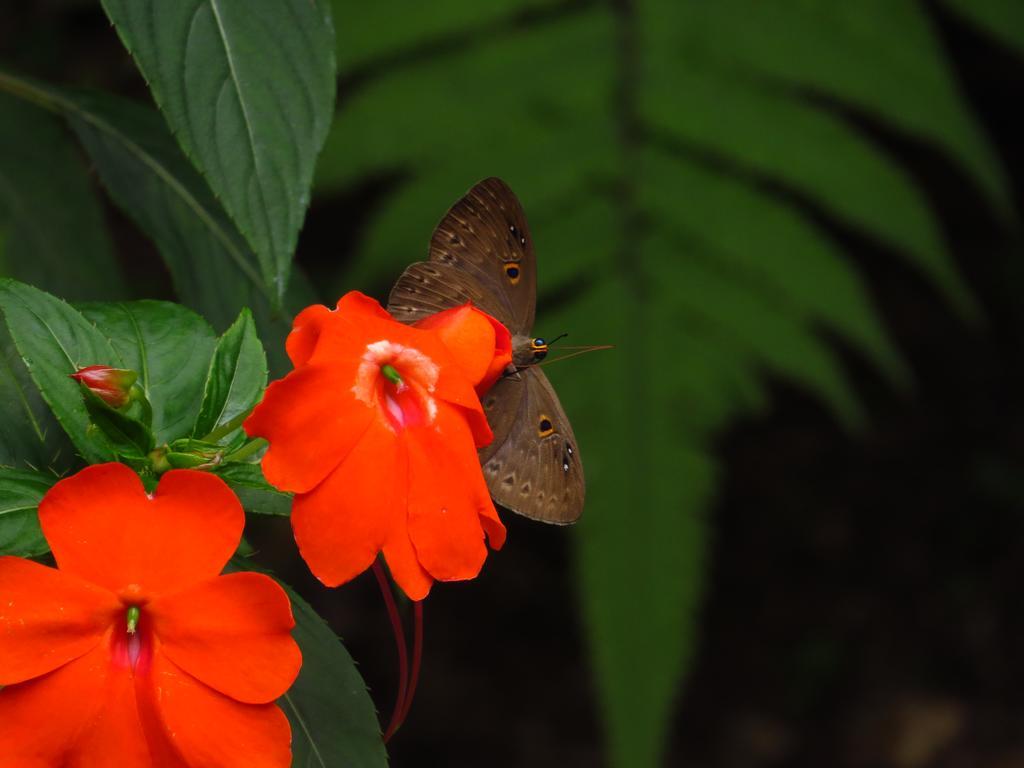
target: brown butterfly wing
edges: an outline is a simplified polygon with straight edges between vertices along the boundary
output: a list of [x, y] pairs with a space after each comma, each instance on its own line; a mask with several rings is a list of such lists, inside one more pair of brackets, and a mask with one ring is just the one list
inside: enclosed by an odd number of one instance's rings
[[401, 322], [412, 323], [424, 317], [471, 301], [473, 305], [503, 322], [502, 315], [507, 314], [508, 308], [499, 295], [488, 289], [475, 277], [450, 264], [434, 262], [416, 262], [407, 267], [391, 290], [388, 301], [388, 311]]
[[585, 495], [585, 483], [579, 451], [568, 419], [548, 378], [538, 368], [532, 367], [501, 379], [484, 397], [484, 407], [495, 435], [494, 443], [480, 450], [481, 464], [495, 503], [529, 518], [555, 524], [571, 524], [581, 516]]
[[[489, 178], [477, 184], [446, 213], [432, 235], [428, 260], [436, 266], [447, 265], [464, 274], [465, 280], [453, 282], [450, 293], [435, 293], [428, 297], [435, 305], [429, 309], [436, 312], [436, 300], [445, 299], [451, 302], [442, 308], [453, 306], [466, 300], [458, 289], [473, 286], [478, 294], [486, 295], [489, 300], [480, 306], [506, 325], [513, 334], [528, 334], [534, 322], [536, 297], [536, 257], [524, 210], [515, 195], [504, 182], [496, 178]], [[424, 309], [416, 294], [405, 289], [417, 287], [411, 283], [411, 277], [423, 277], [415, 273], [403, 284], [404, 274], [394, 289], [404, 292], [402, 306]], [[453, 273], [445, 271], [443, 275], [446, 282]]]

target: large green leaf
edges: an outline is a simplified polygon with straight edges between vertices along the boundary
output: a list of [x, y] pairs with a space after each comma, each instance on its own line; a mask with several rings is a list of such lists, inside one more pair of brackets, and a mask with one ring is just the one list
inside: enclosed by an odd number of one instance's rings
[[[181, 301], [202, 314], [218, 331], [227, 328], [243, 307], [251, 307], [261, 336], [267, 344], [271, 370], [280, 375], [289, 367], [283, 343], [291, 322], [290, 312], [272, 309], [269, 290], [262, 282], [256, 257], [223, 211], [206, 184], [185, 157], [156, 111], [125, 100], [98, 93], [68, 93], [34, 82], [0, 73], [0, 87], [67, 117], [115, 202], [155, 243], [167, 265]], [[293, 311], [314, 301], [314, 295], [304, 276], [296, 272], [289, 284], [286, 308]]]
[[293, 591], [286, 588], [292, 601], [297, 626], [293, 633], [303, 653], [303, 664], [299, 677], [280, 703], [291, 722], [293, 737], [293, 766], [304, 768], [333, 768], [340, 765], [349, 768], [384, 768], [388, 763], [375, 710], [364, 683], [348, 653], [335, 634], [304, 600]]
[[259, 400], [267, 381], [267, 365], [265, 352], [257, 336], [252, 316], [248, 310], [243, 310], [238, 319], [221, 337], [217, 343], [204, 387], [202, 402], [192, 432], [193, 437], [201, 438], [250, 410]]
[[[291, 722], [293, 761], [294, 768], [386, 768], [387, 758], [374, 706], [354, 662], [339, 638], [306, 601], [287, 585], [279, 581], [291, 600], [296, 626], [292, 633], [302, 652], [302, 668], [294, 684], [278, 702]], [[236, 555], [228, 565], [226, 571], [245, 571], [260, 570], [256, 562]]]
[[153, 428], [158, 444], [190, 434], [198, 412], [211, 356], [216, 345], [215, 335], [207, 323], [196, 314], [178, 304], [154, 301], [82, 304], [78, 309], [106, 337], [126, 368], [136, 371], [139, 375], [139, 382], [151, 403], [153, 411]]
[[120, 271], [115, 262], [100, 210], [87, 177], [84, 164], [75, 156], [74, 147], [59, 120], [8, 95], [0, 95], [0, 221], [7, 222], [5, 246], [0, 257], [0, 274], [38, 285], [68, 300], [121, 298], [125, 292]]
[[579, 528], [581, 588], [609, 733], [611, 765], [645, 768], [659, 764], [671, 711], [694, 644], [707, 538], [702, 521], [715, 491], [715, 468], [709, 446], [716, 432], [744, 409], [764, 407], [763, 373], [786, 376], [823, 398], [846, 424], [859, 424], [863, 413], [829, 340], [840, 339], [902, 387], [910, 376], [885, 332], [861, 276], [833, 237], [836, 227], [866, 235], [915, 268], [969, 318], [976, 307], [952, 263], [934, 213], [914, 183], [848, 115], [863, 115], [879, 128], [928, 143], [957, 162], [998, 212], [1008, 208], [1004, 174], [962, 96], [927, 13], [913, 0], [866, 0], [854, 3], [645, 0], [610, 4], [553, 0], [490, 4], [453, 0], [431, 6], [429, 24], [406, 23], [400, 0], [361, 5], [337, 1], [342, 103], [317, 174], [321, 192], [342, 191], [397, 168], [405, 181], [378, 209], [352, 267], [338, 277], [348, 285], [387, 286], [409, 261], [423, 257], [431, 230], [446, 208], [472, 183], [488, 175], [504, 176], [525, 202], [539, 256], [541, 294], [553, 289], [568, 299], [539, 313], [537, 334], [571, 331], [574, 342], [617, 344], [617, 349], [550, 368], [579, 440], [588, 478], [587, 508]]
[[189, 0], [169, 3], [156, 0], [103, 0], [104, 8], [146, 78], [155, 99], [183, 148], [206, 178], [258, 256], [263, 277], [278, 301], [283, 300], [293, 251], [308, 202], [314, 164], [330, 123], [334, 96], [334, 38], [328, 7], [317, 0], [285, 0], [257, 3], [240, 0]]
[[0, 279], [0, 307], [17, 351], [36, 386], [61, 426], [71, 439], [78, 453], [90, 464], [112, 460], [113, 454], [107, 441], [94, 430], [89, 430], [90, 420], [79, 386], [69, 375], [79, 369], [91, 365], [107, 365], [123, 367], [122, 361], [104, 336], [74, 308], [61, 300], [35, 288], [9, 279]]
[[49, 547], [40, 529], [37, 512], [38, 505], [43, 496], [58, 478], [51, 473], [25, 471], [0, 467], [0, 555], [12, 555], [22, 557], [35, 557], [48, 551]]

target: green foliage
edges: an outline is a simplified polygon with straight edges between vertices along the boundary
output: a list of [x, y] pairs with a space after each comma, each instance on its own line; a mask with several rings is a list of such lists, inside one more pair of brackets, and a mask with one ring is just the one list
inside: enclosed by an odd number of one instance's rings
[[375, 710], [353, 661], [335, 634], [303, 599], [286, 587], [292, 602], [297, 626], [293, 634], [303, 653], [303, 666], [296, 682], [280, 702], [291, 723], [293, 736], [293, 765], [297, 768], [333, 768], [340, 765], [349, 768], [384, 768], [388, 763]]
[[139, 373], [139, 383], [151, 404], [153, 412], [152, 429], [159, 444], [189, 433], [196, 418], [216, 341], [213, 331], [202, 318], [182, 306], [166, 302], [139, 301], [107, 304], [83, 304], [77, 308], [108, 340], [121, 361], [121, 366]]
[[105, 336], [69, 304], [37, 289], [9, 279], [0, 279], [0, 307], [13, 342], [36, 387], [82, 458], [91, 463], [113, 460], [114, 453], [107, 440], [94, 429], [90, 429], [91, 422], [79, 386], [69, 375], [90, 364], [125, 367]]
[[1024, 4], [1014, 0], [943, 0], [944, 4], [979, 26], [982, 30], [995, 38], [1024, 51]]
[[[167, 458], [170, 466], [217, 467], [246, 445], [246, 436], [238, 428], [238, 422], [258, 401], [266, 382], [266, 357], [248, 310], [218, 340], [204, 319], [182, 306], [166, 302], [150, 301], [81, 304], [76, 308], [33, 287], [6, 278], [0, 282], [0, 306], [14, 344], [4, 350], [10, 359], [0, 378], [0, 388], [11, 393], [4, 405], [12, 424], [10, 445], [0, 443], [6, 463], [33, 467], [46, 447], [46, 413], [35, 401], [36, 390], [46, 402], [84, 460], [91, 463], [122, 459], [146, 474], [168, 469], [161, 460]], [[114, 409], [71, 379], [69, 374], [89, 365], [108, 365], [136, 372], [144, 406], [140, 411], [134, 401], [123, 409]], [[254, 493], [267, 490], [255, 479], [248, 475]], [[209, 442], [190, 439], [198, 429]], [[148, 455], [156, 447], [160, 456]]]
[[26, 471], [0, 467], [0, 555], [11, 555], [23, 557], [33, 557], [47, 552], [49, 548], [43, 536], [38, 522], [37, 507], [42, 497], [58, 478], [54, 475], [41, 472]]
[[74, 458], [72, 446], [36, 388], [4, 324], [0, 324], [0, 425], [0, 466], [66, 468]]
[[[293, 635], [302, 652], [303, 664], [296, 682], [278, 702], [288, 717], [292, 728], [293, 767], [300, 768], [386, 768], [387, 759], [375, 710], [354, 662], [336, 635], [305, 600], [287, 585], [279, 581], [291, 601], [296, 624]], [[226, 568], [227, 572], [261, 570], [250, 559], [235, 556]]]
[[250, 463], [231, 463], [216, 469], [216, 474], [226, 481], [239, 498], [246, 510], [253, 513], [283, 516], [290, 516], [292, 496], [277, 490], [266, 481], [259, 465]]
[[823, 398], [846, 425], [862, 423], [861, 408], [827, 339], [840, 338], [902, 387], [909, 374], [878, 319], [862, 278], [835, 241], [834, 227], [869, 236], [918, 269], [968, 318], [977, 310], [953, 266], [934, 215], [911, 179], [850, 116], [861, 116], [888, 131], [930, 143], [956, 160], [998, 211], [1007, 209], [1003, 174], [958, 89], [931, 23], [919, 4], [905, 0], [772, 4], [654, 0], [605, 4], [574, 0], [485, 4], [454, 0], [432, 5], [426, 21], [397, 0], [366, 5], [337, 0], [340, 109], [317, 174], [320, 193], [351, 189], [371, 178], [397, 172], [402, 182], [367, 227], [355, 264], [337, 278], [340, 284], [386, 288], [408, 262], [423, 257], [431, 230], [449, 204], [480, 178], [498, 174], [511, 184], [525, 204], [539, 256], [541, 290], [571, 297], [539, 311], [537, 334], [571, 330], [574, 343], [612, 343], [617, 349], [549, 368], [578, 436], [588, 479], [587, 508], [578, 532], [582, 600], [589, 625], [613, 765], [645, 768], [659, 763], [673, 703], [694, 648], [707, 536], [703, 520], [715, 492], [715, 461], [708, 447], [716, 432], [745, 409], [764, 407], [763, 373], [788, 377]]
[[146, 78], [155, 99], [185, 151], [202, 172], [258, 256], [263, 277], [276, 303], [283, 300], [297, 235], [309, 201], [308, 191], [315, 161], [330, 122], [334, 96], [333, 28], [326, 6], [309, 0], [284, 0], [274, 3], [253, 3], [242, 0], [194, 0], [172, 3], [149, 0], [103, 0], [104, 8]]
[[109, 299], [123, 297], [124, 287], [100, 210], [83, 166], [75, 155], [74, 146], [58, 120], [12, 97], [0, 93], [0, 220], [9, 227], [5, 248], [0, 255], [0, 274], [32, 283], [47, 282], [49, 288], [67, 299]]
[[201, 438], [251, 410], [259, 400], [267, 381], [267, 368], [266, 355], [256, 333], [255, 325], [251, 313], [247, 310], [243, 310], [236, 322], [222, 335], [215, 349], [206, 381], [199, 411], [191, 435]]

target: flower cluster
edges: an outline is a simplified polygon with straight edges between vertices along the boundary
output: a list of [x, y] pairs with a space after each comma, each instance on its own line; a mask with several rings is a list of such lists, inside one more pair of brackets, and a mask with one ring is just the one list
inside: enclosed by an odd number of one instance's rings
[[411, 599], [422, 600], [435, 580], [473, 579], [486, 559], [485, 539], [497, 550], [506, 538], [480, 469], [476, 451], [493, 438], [478, 397], [511, 362], [509, 331], [487, 315], [468, 305], [436, 314], [411, 327], [397, 322], [374, 300], [353, 291], [340, 299], [335, 310], [313, 305], [297, 317], [286, 347], [295, 369], [271, 386], [244, 426], [249, 435], [268, 439], [270, 446], [263, 460], [264, 475], [276, 487], [295, 493], [291, 521], [300, 552], [317, 578], [333, 587], [365, 571], [382, 551], [394, 579]]
[[[0, 765], [14, 768], [187, 766], [285, 768], [291, 764], [291, 727], [275, 701], [289, 689], [301, 665], [289, 598], [269, 576], [244, 572], [220, 574], [240, 543], [245, 513], [231, 489], [217, 476], [194, 470], [166, 470], [152, 494], [128, 465], [112, 463], [92, 466], [55, 484], [39, 505], [39, 522], [56, 561], [56, 569], [17, 557], [0, 557]], [[382, 552], [396, 582], [413, 600], [423, 600], [435, 580], [469, 579], [480, 571], [489, 545], [499, 549], [506, 538], [478, 464], [477, 450], [493, 438], [478, 398], [512, 362], [510, 333], [494, 319], [468, 305], [436, 314], [411, 327], [396, 322], [373, 299], [349, 292], [333, 310], [313, 305], [298, 316], [286, 347], [295, 369], [270, 387], [244, 425], [248, 434], [269, 440], [262, 467], [269, 482], [294, 494], [292, 523], [299, 550], [316, 577], [333, 587], [366, 570]], [[145, 399], [131, 371], [91, 365], [73, 374], [92, 397], [119, 411]]]

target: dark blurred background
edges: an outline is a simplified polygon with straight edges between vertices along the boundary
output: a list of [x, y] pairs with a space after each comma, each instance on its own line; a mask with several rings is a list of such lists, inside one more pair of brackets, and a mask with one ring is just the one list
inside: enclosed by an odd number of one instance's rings
[[[325, 301], [355, 287], [382, 297], [404, 264], [424, 257], [432, 225], [465, 189], [484, 176], [503, 175], [519, 193], [532, 223], [540, 261], [542, 334], [570, 331], [572, 343], [615, 343], [618, 348], [549, 369], [575, 426], [589, 473], [588, 507], [580, 526], [559, 530], [506, 515], [510, 540], [474, 583], [437, 586], [426, 604], [426, 644], [421, 686], [407, 723], [388, 747], [394, 766], [746, 766], [1024, 767], [1024, 441], [1020, 219], [1024, 200], [1024, 10], [1017, 2], [595, 2], [381, 3], [365, 8], [337, 0], [340, 101], [296, 259]], [[147, 101], [146, 87], [95, 3], [39, 0], [0, 5], [0, 65], [53, 83], [98, 88]], [[390, 713], [397, 672], [385, 611], [371, 575], [335, 592], [321, 589], [297, 562], [284, 519], [254, 520], [249, 534], [260, 555], [307, 596], [343, 637], [383, 714]], [[153, 246], [107, 201], [103, 209], [133, 296], [174, 299], [174, 289]]]

